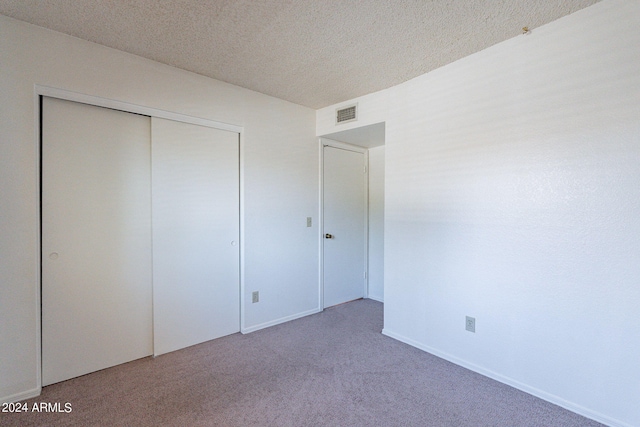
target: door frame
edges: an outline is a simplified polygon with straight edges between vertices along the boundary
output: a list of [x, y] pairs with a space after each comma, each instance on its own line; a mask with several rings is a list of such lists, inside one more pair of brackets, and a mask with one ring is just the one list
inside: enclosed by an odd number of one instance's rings
[[37, 375], [37, 388], [39, 396], [42, 389], [42, 116], [42, 97], [48, 97], [117, 110], [130, 113], [160, 118], [238, 133], [239, 137], [239, 269], [239, 301], [240, 317], [239, 321], [240, 331], [244, 330], [245, 318], [245, 312], [242, 298], [245, 288], [244, 243], [244, 193], [244, 127], [240, 126], [163, 110], [112, 99], [36, 84], [34, 88], [34, 107], [35, 115], [34, 128], [37, 169], [36, 191], [37, 197], [38, 220], [36, 272], [37, 273], [36, 294], [37, 311], [36, 316], [36, 353]]
[[368, 271], [368, 228], [369, 206], [368, 188], [369, 184], [368, 179], [369, 173], [368, 150], [367, 148], [333, 140], [323, 137], [318, 137], [319, 153], [319, 185], [320, 189], [319, 194], [319, 265], [319, 307], [321, 311], [325, 309], [324, 302], [324, 237], [325, 233], [324, 228], [324, 148], [326, 146], [364, 154], [364, 171], [363, 175], [364, 185], [364, 190], [363, 195], [365, 207], [364, 218], [364, 246], [363, 250], [365, 262], [364, 264], [363, 297], [367, 299], [368, 295], [369, 276]]

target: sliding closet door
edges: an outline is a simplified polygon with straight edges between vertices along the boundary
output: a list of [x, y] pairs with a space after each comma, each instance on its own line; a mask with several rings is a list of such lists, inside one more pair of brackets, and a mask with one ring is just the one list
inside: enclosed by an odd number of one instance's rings
[[154, 326], [154, 355], [161, 354], [239, 331], [239, 135], [236, 133], [162, 119], [152, 118], [152, 163]]
[[150, 189], [150, 118], [94, 106], [47, 98], [43, 100], [42, 169], [42, 372], [43, 386], [152, 354], [152, 315]]

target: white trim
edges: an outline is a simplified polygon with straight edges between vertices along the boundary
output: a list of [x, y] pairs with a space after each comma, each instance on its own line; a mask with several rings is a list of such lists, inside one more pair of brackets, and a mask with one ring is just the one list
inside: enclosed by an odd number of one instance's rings
[[35, 397], [39, 396], [41, 393], [41, 387], [40, 387], [23, 392], [3, 397], [0, 401], [0, 403], [8, 403], [21, 401], [29, 399]]
[[138, 114], [181, 122], [204, 126], [239, 133], [243, 132], [243, 127], [201, 118], [186, 115], [116, 100], [55, 88], [39, 85], [35, 85], [36, 96], [40, 95], [55, 98], [102, 107]]
[[322, 138], [318, 138], [319, 160], [319, 201], [318, 226], [319, 232], [318, 239], [319, 257], [318, 300], [318, 308], [321, 312], [324, 308], [324, 276], [323, 272], [324, 266], [324, 254], [323, 250], [324, 246], [324, 206], [323, 204], [324, 196], [323, 173], [324, 161], [323, 155], [324, 149]]
[[424, 351], [489, 378], [510, 386], [544, 400], [564, 408], [570, 411], [612, 427], [634, 427], [626, 423], [609, 417], [605, 415], [576, 404], [513, 379], [469, 362], [429, 346], [424, 345], [416, 341], [394, 332], [384, 327], [382, 334]]
[[369, 291], [369, 151], [367, 148], [364, 153], [364, 157], [363, 161], [364, 165], [363, 177], [364, 183], [364, 193], [363, 195], [365, 207], [364, 214], [364, 231], [363, 229], [364, 237], [364, 270], [363, 297], [368, 299]]
[[318, 139], [320, 139], [321, 147], [328, 146], [332, 147], [360, 153], [367, 153], [368, 149], [364, 147], [359, 146], [333, 140], [322, 137]]
[[245, 196], [244, 184], [245, 180], [245, 160], [244, 151], [245, 145], [244, 132], [239, 132], [239, 204], [240, 202], [239, 211], [239, 230], [240, 234], [239, 239], [240, 249], [240, 273], [239, 271], [240, 287], [239, 291], [240, 295], [239, 301], [240, 307], [240, 332], [244, 328], [246, 316], [245, 311], [244, 297], [245, 293], [245, 231], [245, 202], [244, 204]]
[[[15, 395], [13, 396], [18, 396], [27, 395], [22, 399], [38, 396], [40, 395], [42, 386], [42, 322], [41, 318], [42, 306], [41, 286], [42, 280], [41, 276], [42, 254], [42, 218], [41, 195], [41, 170], [42, 166], [41, 139], [41, 98], [36, 91], [34, 96], [35, 112], [34, 134], [36, 158], [36, 200], [37, 212], [36, 265], [36, 281], [35, 285], [36, 297], [36, 381], [37, 388], [29, 391]], [[37, 393], [32, 395], [31, 393]]]
[[243, 328], [241, 331], [242, 334], [246, 334], [250, 333], [273, 326], [284, 323], [304, 317], [321, 312], [323, 310], [318, 308], [314, 308], [314, 309], [288, 316], [278, 319], [260, 324], [247, 328]]

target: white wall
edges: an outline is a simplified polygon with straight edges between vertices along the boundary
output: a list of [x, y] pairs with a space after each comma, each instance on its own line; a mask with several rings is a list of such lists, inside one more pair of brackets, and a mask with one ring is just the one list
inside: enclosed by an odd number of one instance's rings
[[[0, 394], [1, 401], [23, 397], [38, 392], [37, 335], [39, 271], [38, 149], [34, 84], [43, 85], [218, 121], [244, 127], [242, 154], [244, 165], [244, 273], [245, 293], [242, 297], [245, 313], [243, 328], [248, 331], [318, 310], [318, 153], [313, 110], [127, 54], [0, 16]], [[260, 290], [260, 303], [250, 304], [250, 292]], [[315, 218], [314, 227], [306, 228], [307, 216]]]
[[[388, 90], [360, 98], [360, 124], [386, 121], [385, 254], [385, 333], [433, 353], [611, 425], [640, 426], [640, 324], [637, 320], [640, 303], [640, 54], [640, 1], [606, 0], [581, 11]], [[317, 112], [317, 135], [336, 132], [330, 120], [336, 106]], [[476, 318], [476, 334], [465, 331], [465, 314]]]
[[368, 242], [368, 297], [375, 300], [384, 302], [384, 177], [385, 165], [384, 154], [385, 150], [384, 146], [380, 146], [368, 149], [368, 155], [369, 165], [368, 170], [369, 184], [368, 188], [369, 196], [369, 203], [368, 208], [369, 212], [368, 225], [369, 229]]

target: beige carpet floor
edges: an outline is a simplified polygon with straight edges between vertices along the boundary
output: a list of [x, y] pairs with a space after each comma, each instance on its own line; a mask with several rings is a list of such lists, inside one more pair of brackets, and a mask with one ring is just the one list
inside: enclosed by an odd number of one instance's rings
[[[324, 312], [246, 335], [236, 334], [154, 358], [145, 358], [46, 387], [38, 398], [26, 400], [30, 413], [0, 414], [0, 426], [377, 426], [423, 426], [454, 427], [505, 426], [588, 427], [601, 425], [576, 414], [382, 335], [383, 304], [369, 300], [361, 300], [328, 309]], [[32, 406], [43, 402], [64, 409], [67, 402], [72, 410], [67, 413], [31, 412]]]

